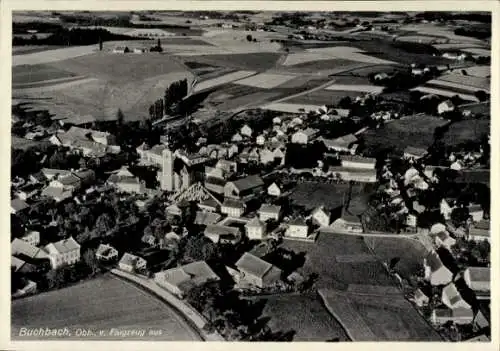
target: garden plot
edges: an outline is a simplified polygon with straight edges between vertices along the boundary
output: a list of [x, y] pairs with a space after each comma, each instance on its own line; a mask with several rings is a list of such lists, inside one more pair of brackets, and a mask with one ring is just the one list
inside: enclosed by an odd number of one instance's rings
[[353, 47], [341, 46], [336, 47], [306, 49], [303, 53], [293, 53], [288, 55], [283, 65], [286, 66], [291, 66], [308, 62], [314, 61], [327, 60], [335, 58], [371, 64], [390, 64], [395, 62], [379, 59], [375, 57], [364, 54], [362, 50]]
[[491, 75], [491, 67], [488, 65], [483, 65], [479, 66], [474, 66], [463, 69], [467, 72], [467, 76], [472, 76], [476, 77], [489, 78]]
[[237, 84], [255, 87], [266, 89], [270, 89], [278, 86], [291, 80], [296, 77], [292, 75], [287, 75], [267, 73], [262, 73], [240, 80], [236, 81], [235, 84]]
[[91, 45], [87, 46], [82, 46], [66, 48], [57, 49], [26, 54], [20, 55], [12, 55], [12, 66], [25, 65], [31, 65], [55, 62], [77, 57], [88, 55], [97, 51], [96, 45]]
[[355, 84], [351, 85], [347, 84], [337, 84], [335, 83], [325, 88], [326, 90], [337, 91], [349, 91], [365, 93], [370, 93], [377, 94], [381, 93], [384, 89], [384, 87], [380, 86], [369, 85], [359, 84]]
[[196, 92], [216, 87], [225, 84], [233, 82], [240, 79], [248, 77], [255, 74], [255, 71], [238, 71], [231, 73], [215, 78], [203, 81], [195, 85], [194, 90]]

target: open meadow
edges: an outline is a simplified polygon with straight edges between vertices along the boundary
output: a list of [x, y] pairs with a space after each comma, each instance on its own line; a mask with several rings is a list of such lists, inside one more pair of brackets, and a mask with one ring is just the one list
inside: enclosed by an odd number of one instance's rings
[[446, 146], [455, 146], [469, 142], [476, 142], [481, 140], [489, 135], [490, 131], [491, 119], [474, 119], [472, 120], [464, 120], [456, 122], [451, 124], [444, 133], [441, 139]]
[[[105, 276], [74, 285], [70, 287], [33, 296], [13, 301], [11, 310], [12, 326], [11, 332], [12, 338], [20, 340], [19, 331], [21, 327], [32, 328], [62, 328], [66, 327], [75, 331], [78, 328], [89, 329], [96, 331], [103, 330], [106, 335], [111, 328], [128, 329], [161, 330], [161, 334], [153, 339], [160, 341], [199, 341], [200, 337], [183, 318], [167, 305], [132, 284], [111, 276]], [[86, 337], [85, 340], [98, 339], [110, 340], [123, 339], [116, 336], [104, 335], [104, 336]], [[135, 340], [151, 340], [147, 333], [142, 337], [130, 337]], [[79, 338], [75, 333], [69, 338]]]

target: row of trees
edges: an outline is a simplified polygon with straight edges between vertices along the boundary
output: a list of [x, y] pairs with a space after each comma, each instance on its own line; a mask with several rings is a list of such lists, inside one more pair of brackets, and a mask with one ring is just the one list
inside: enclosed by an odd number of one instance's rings
[[189, 88], [187, 79], [177, 81], [173, 82], [170, 86], [166, 88], [163, 99], [156, 100], [154, 104], [149, 107], [149, 114], [151, 118], [156, 119], [162, 118], [163, 116], [172, 112], [172, 108], [184, 98], [188, 95]]

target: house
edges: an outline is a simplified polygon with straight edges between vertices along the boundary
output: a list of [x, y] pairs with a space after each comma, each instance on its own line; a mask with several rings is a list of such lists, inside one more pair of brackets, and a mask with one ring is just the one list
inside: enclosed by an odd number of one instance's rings
[[34, 246], [38, 246], [40, 242], [40, 232], [36, 231], [27, 231], [20, 239], [25, 241], [31, 245]]
[[123, 54], [124, 53], [128, 53], [130, 51], [128, 47], [120, 46], [118, 46], [114, 48], [112, 52], [115, 53], [119, 53]]
[[250, 240], [263, 240], [266, 234], [266, 224], [257, 217], [255, 217], [252, 219], [245, 225], [247, 236]]
[[296, 218], [288, 223], [288, 227], [286, 230], [286, 236], [297, 238], [307, 238], [309, 234], [309, 227], [306, 222], [302, 219], [300, 218]]
[[134, 48], [133, 51], [134, 53], [138, 53], [139, 54], [147, 52], [147, 49], [143, 48]]
[[475, 333], [476, 332], [484, 330], [486, 328], [490, 328], [490, 323], [481, 310], [479, 311], [478, 311], [475, 317], [473, 323]]
[[476, 292], [489, 293], [491, 286], [491, 268], [487, 267], [468, 267], [463, 274], [464, 279], [466, 283], [469, 288]]
[[448, 232], [446, 230], [442, 231], [441, 231], [435, 235], [434, 242], [435, 240], [435, 245], [439, 247], [442, 246], [449, 250], [450, 250], [453, 245], [455, 245], [456, 241], [453, 237], [450, 236]]
[[451, 309], [463, 308], [466, 309], [471, 309], [471, 307], [462, 297], [460, 293], [457, 289], [454, 283], [450, 283], [442, 290], [442, 294], [441, 299], [442, 303]]
[[24, 201], [30, 200], [31, 199], [40, 193], [42, 186], [40, 183], [29, 183], [19, 188], [15, 191], [15, 195], [20, 199]]
[[351, 181], [367, 183], [373, 183], [377, 181], [377, 173], [375, 169], [350, 168], [339, 166], [329, 166], [327, 174], [328, 174], [339, 179], [347, 182]]
[[24, 212], [28, 210], [30, 206], [24, 201], [18, 198], [16, 198], [11, 200], [11, 214], [18, 214]]
[[245, 211], [245, 204], [241, 201], [236, 199], [226, 198], [223, 203], [221, 209], [222, 214], [226, 214], [231, 217], [241, 217]]
[[223, 169], [219, 168], [206, 167], [205, 172], [205, 180], [204, 184], [207, 189], [217, 194], [224, 194], [224, 187], [227, 182], [225, 178], [225, 172]]
[[49, 184], [50, 187], [60, 188], [66, 190], [64, 191], [69, 191], [73, 192], [81, 188], [82, 184], [81, 179], [75, 175], [71, 173], [71, 174], [64, 176], [60, 176], [56, 178], [53, 179]]
[[321, 227], [328, 227], [330, 224], [330, 212], [323, 207], [325, 206], [320, 206], [313, 210], [311, 214], [311, 218], [313, 222]]
[[404, 149], [403, 156], [404, 158], [409, 159], [418, 160], [422, 158], [427, 155], [427, 150], [421, 148], [409, 146]]
[[371, 169], [375, 169], [376, 162], [376, 158], [370, 158], [354, 155], [341, 155], [340, 158], [342, 167], [350, 168]]
[[261, 134], [256, 137], [256, 143], [257, 145], [261, 145], [261, 146], [265, 144], [266, 140], [265, 136], [262, 134]]
[[437, 107], [438, 114], [440, 114], [440, 115], [444, 113], [453, 111], [455, 108], [454, 104], [449, 100], [448, 100], [441, 102]]
[[118, 263], [118, 267], [122, 270], [133, 273], [139, 271], [146, 269], [147, 264], [146, 260], [140, 257], [133, 255], [129, 253], [125, 253], [122, 257]]
[[204, 261], [197, 261], [182, 266], [158, 272], [154, 274], [154, 282], [161, 287], [181, 298], [185, 297], [190, 290], [196, 287], [201, 286], [211, 281], [219, 281], [220, 279], [218, 275], [214, 273], [208, 264]]
[[341, 231], [355, 233], [363, 233], [363, 227], [361, 219], [357, 216], [351, 214], [347, 211], [344, 210], [340, 218], [336, 219], [331, 225], [330, 228]]
[[422, 307], [427, 305], [429, 302], [429, 297], [423, 293], [421, 289], [418, 289], [414, 292], [413, 296], [413, 300], [418, 307]]
[[463, 169], [464, 167], [463, 161], [459, 160], [457, 160], [451, 163], [449, 168], [452, 170], [459, 171]]
[[222, 239], [220, 238], [225, 238], [226, 240], [231, 239], [231, 241], [238, 241], [241, 237], [241, 233], [239, 228], [231, 226], [220, 225], [216, 224], [207, 225], [204, 232], [204, 235], [215, 243], [217, 243]]
[[474, 314], [472, 310], [467, 308], [447, 309], [449, 308], [439, 308], [433, 310], [431, 316], [431, 322], [437, 325], [441, 325], [451, 321], [456, 324], [471, 324], [474, 318]]
[[303, 144], [307, 144], [312, 142], [318, 134], [319, 132], [317, 129], [309, 128], [305, 129], [303, 129], [298, 131], [292, 135], [291, 141], [292, 143]]
[[285, 164], [285, 160], [286, 154], [282, 147], [275, 147], [273, 151], [272, 151], [273, 153], [274, 161], [277, 161], [279, 165], [279, 166], [283, 166]]
[[145, 182], [141, 181], [138, 177], [136, 177], [129, 171], [125, 168], [121, 168], [113, 173], [107, 180], [106, 183], [116, 188], [120, 192], [132, 194], [145, 194], [146, 190]]
[[276, 125], [280, 125], [282, 121], [280, 117], [274, 117], [272, 121], [273, 124]]
[[259, 153], [259, 161], [260, 163], [265, 165], [271, 163], [275, 161], [275, 153], [267, 148], [267, 147], [263, 148], [262, 148]]
[[118, 256], [118, 251], [113, 247], [107, 244], [100, 244], [95, 253], [97, 259], [103, 261], [111, 261], [115, 260]]
[[237, 172], [237, 163], [233, 161], [223, 159], [219, 159], [221, 160], [218, 160], [216, 165], [215, 168], [218, 169], [222, 170], [224, 173], [225, 174], [229, 174]]
[[240, 130], [240, 134], [243, 136], [250, 137], [252, 136], [253, 132], [252, 128], [245, 124]]
[[240, 199], [240, 200], [252, 198], [263, 190], [264, 183], [261, 177], [257, 175], [251, 175], [244, 178], [229, 182], [227, 182], [224, 188], [224, 196], [227, 198]]
[[268, 195], [277, 197], [281, 196], [282, 192], [282, 190], [279, 185], [275, 182], [273, 182], [267, 189], [267, 193]]
[[15, 257], [24, 261], [30, 260], [31, 261], [36, 261], [40, 260], [49, 259], [48, 253], [44, 249], [36, 247], [21, 239], [15, 238], [11, 243], [11, 255]]
[[449, 220], [451, 218], [451, 214], [453, 210], [453, 209], [449, 204], [446, 199], [442, 199], [440, 203], [440, 212], [446, 220]]
[[352, 145], [356, 143], [358, 139], [357, 138], [354, 134], [349, 134], [335, 139], [329, 139], [321, 138], [321, 140], [327, 148], [327, 149], [339, 152], [351, 152], [353, 148], [352, 149]]
[[271, 264], [247, 252], [246, 251], [236, 263], [235, 265], [240, 273], [238, 284], [242, 285], [244, 284], [261, 288], [271, 287], [281, 280], [282, 271], [278, 268]]
[[61, 240], [57, 242], [46, 245], [45, 249], [48, 253], [52, 268], [55, 269], [62, 266], [68, 265], [72, 265], [80, 260], [80, 245], [71, 236], [70, 238]]
[[58, 187], [49, 186], [42, 190], [41, 195], [45, 197], [50, 198], [56, 201], [57, 202], [61, 202], [69, 198], [73, 197], [73, 192], [70, 190], [65, 190], [64, 188]]
[[431, 251], [426, 257], [423, 262], [425, 274], [425, 279], [429, 281], [433, 286], [445, 285], [450, 283], [453, 278], [453, 273], [444, 265], [439, 256], [435, 251]]
[[483, 219], [476, 223], [473, 223], [469, 228], [468, 238], [469, 240], [480, 241], [486, 240], [490, 243], [490, 222], [489, 220], [485, 220]]
[[279, 206], [266, 204], [262, 204], [258, 212], [259, 214], [259, 219], [264, 222], [268, 221], [269, 220], [279, 221], [281, 214], [281, 207]]
[[242, 135], [240, 133], [236, 133], [232, 136], [231, 141], [234, 142], [241, 142], [243, 139]]
[[417, 216], [416, 216], [413, 214], [408, 214], [405, 221], [405, 224], [410, 227], [415, 228], [417, 227]]
[[484, 216], [484, 212], [481, 205], [476, 204], [472, 204], [468, 206], [469, 214], [472, 218], [473, 222], [478, 222], [482, 220]]
[[208, 225], [217, 223], [221, 219], [221, 215], [217, 213], [205, 211], [197, 211], [196, 214], [195, 221], [194, 219], [194, 224], [199, 225]]

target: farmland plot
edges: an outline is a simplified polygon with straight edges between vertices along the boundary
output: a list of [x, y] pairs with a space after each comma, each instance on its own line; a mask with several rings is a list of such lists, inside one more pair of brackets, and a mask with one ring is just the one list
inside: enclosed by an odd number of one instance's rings
[[30, 83], [51, 80], [76, 76], [77, 75], [69, 71], [61, 70], [60, 68], [45, 64], [38, 65], [30, 65], [14, 66], [12, 69], [12, 81], [13, 85]]
[[467, 101], [471, 101], [478, 102], [479, 100], [476, 96], [462, 92], [458, 93], [456, 91], [448, 90], [440, 88], [428, 87], [424, 85], [416, 88], [410, 89], [413, 90], [419, 91], [425, 94], [432, 94], [445, 97], [452, 97], [456, 95], [457, 95], [462, 99]]
[[367, 93], [379, 94], [380, 93], [384, 90], [384, 87], [371, 85], [357, 84], [349, 85], [351, 84], [339, 84], [335, 83], [325, 88], [326, 90], [339, 91], [349, 91]]
[[235, 53], [216, 55], [218, 54], [197, 56], [190, 59], [192, 61], [201, 62], [217, 66], [238, 68], [244, 70], [263, 71], [274, 67], [281, 54], [277, 53], [263, 52], [257, 52], [253, 53]]
[[455, 146], [463, 143], [470, 142], [476, 142], [483, 139], [490, 133], [490, 129], [491, 121], [487, 119], [476, 119], [474, 120], [464, 120], [453, 123], [449, 127], [445, 132], [441, 140], [443, 141], [446, 146]]
[[294, 78], [296, 76], [290, 75], [277, 74], [267, 73], [263, 73], [240, 80], [236, 81], [235, 84], [245, 85], [259, 88], [268, 89], [276, 87]]
[[263, 106], [260, 108], [267, 110], [280, 112], [291, 113], [301, 113], [305, 112], [307, 113], [313, 111], [317, 111], [323, 105], [300, 104], [295, 103], [283, 102], [276, 103], [271, 103]]
[[289, 54], [284, 63], [285, 66], [291, 66], [307, 62], [332, 59], [335, 58], [371, 64], [390, 64], [394, 62], [377, 58], [364, 54], [362, 50], [353, 47], [343, 46], [338, 46], [336, 47], [317, 48], [309, 49], [302, 53], [297, 53]]
[[[465, 89], [470, 89], [471, 91], [475, 91], [479, 89], [489, 92], [490, 88], [490, 79], [488, 78], [477, 77], [459, 74], [452, 73], [441, 76], [437, 79], [442, 85], [444, 81], [450, 85], [447, 86]], [[433, 79], [427, 83], [433, 83], [434, 81]]]
[[235, 72], [226, 74], [222, 76], [215, 78], [203, 81], [195, 85], [195, 91], [198, 92], [203, 90], [213, 88], [225, 84], [230, 83], [235, 81], [255, 74], [255, 71], [237, 71]]
[[[19, 331], [20, 327], [33, 328], [77, 328], [110, 330], [110, 328], [149, 329], [161, 330], [161, 334], [156, 340], [180, 341], [184, 340], [199, 341], [199, 336], [174, 310], [154, 297], [130, 284], [111, 276], [105, 276], [69, 287], [13, 301], [12, 305], [11, 320], [12, 326], [11, 333], [12, 337], [19, 340]], [[147, 334], [143, 337], [131, 337], [136, 340], [152, 340]], [[123, 338], [108, 336], [103, 338], [109, 340]], [[78, 338], [74, 332], [72, 338]], [[93, 339], [99, 339], [98, 335]]]
[[343, 98], [347, 96], [353, 99], [360, 95], [360, 93], [351, 91], [341, 91], [321, 90], [317, 90], [312, 92], [286, 100], [287, 104], [301, 104], [318, 106], [327, 105], [336, 105]]
[[46, 51], [37, 52], [21, 55], [12, 55], [12, 66], [25, 65], [32, 65], [56, 62], [72, 58], [88, 55], [94, 53], [97, 49], [96, 45], [92, 45], [88, 46], [82, 46], [66, 48], [57, 49]]

